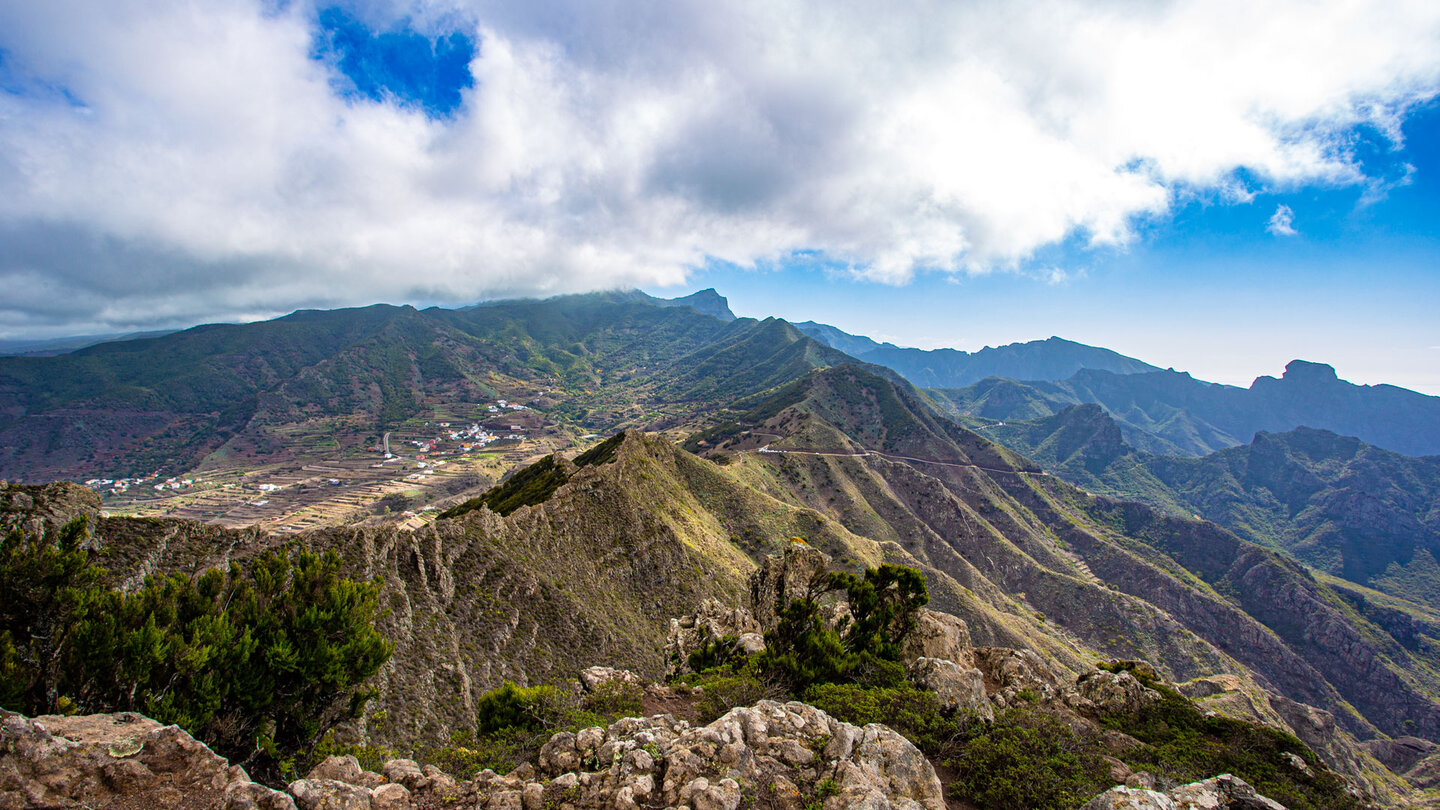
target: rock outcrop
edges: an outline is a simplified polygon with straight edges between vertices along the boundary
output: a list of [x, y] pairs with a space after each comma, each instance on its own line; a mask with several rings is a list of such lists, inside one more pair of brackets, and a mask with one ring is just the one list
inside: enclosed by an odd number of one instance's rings
[[965, 667], [973, 666], [971, 638], [966, 623], [958, 617], [926, 608], [920, 610], [914, 628], [904, 641], [901, 652], [901, 659], [908, 662], [922, 657], [948, 660]]
[[694, 727], [669, 715], [622, 719], [609, 726], [555, 734], [543, 748], [536, 765], [524, 764], [505, 777], [488, 770], [467, 781], [458, 781], [434, 768], [403, 759], [387, 761], [379, 774], [363, 770], [354, 757], [330, 757], [281, 793], [251, 782], [241, 767], [232, 766], [181, 730], [134, 714], [28, 718], [5, 712], [0, 737], [0, 808], [104, 806], [123, 796], [127, 807], [176, 807], [223, 810], [411, 810], [416, 807], [451, 806], [491, 810], [527, 810], [552, 806], [599, 810], [688, 807], [692, 810], [737, 810], [748, 800], [790, 810], [802, 810], [818, 802], [827, 810], [861, 807], [873, 810], [945, 810], [941, 783], [924, 755], [909, 741], [883, 725], [853, 726], [804, 703], [762, 701], [751, 707], [736, 707], [709, 725]]
[[1067, 702], [1078, 711], [1089, 714], [1113, 714], [1134, 716], [1161, 700], [1159, 693], [1147, 688], [1131, 673], [1122, 671], [1118, 673], [1101, 670], [1096, 670], [1078, 677], [1074, 690], [1067, 692]]
[[909, 672], [910, 680], [919, 687], [933, 691], [942, 707], [975, 715], [986, 720], [994, 720], [992, 705], [986, 694], [984, 680], [980, 670], [973, 667], [963, 667], [953, 661], [939, 658], [919, 657], [911, 664]]
[[991, 701], [998, 710], [1029, 702], [1050, 702], [1061, 695], [1061, 682], [1052, 669], [1034, 651], [995, 647], [981, 647], [972, 649], [974, 663], [982, 674]]
[[793, 600], [806, 596], [813, 582], [827, 570], [829, 559], [825, 554], [814, 548], [801, 543], [790, 543], [783, 554], [767, 557], [750, 577], [750, 601], [755, 620], [763, 627], [772, 627], [778, 620], [778, 613]]
[[7, 810], [36, 807], [99, 807], [123, 799], [128, 806], [218, 808], [230, 810], [296, 810], [290, 797], [252, 782], [242, 768], [232, 765], [176, 726], [166, 726], [137, 714], [123, 713], [74, 717], [44, 716], [31, 719], [0, 709], [0, 808]]
[[1223, 774], [1214, 778], [1177, 787], [1163, 793], [1148, 789], [1119, 786], [1110, 789], [1087, 802], [1080, 810], [1286, 810], [1284, 806], [1258, 793], [1247, 782], [1228, 774]]
[[[688, 659], [690, 655], [700, 649], [708, 642], [732, 636], [746, 653], [758, 652], [764, 650], [763, 628], [750, 610], [744, 607], [727, 608], [718, 601], [707, 598], [694, 613], [670, 620], [665, 651], [669, 667], [668, 674], [673, 675], [689, 671]], [[756, 571], [751, 577], [752, 587], [760, 572]]]
[[547, 801], [568, 801], [578, 807], [688, 806], [697, 810], [738, 808], [745, 797], [764, 797], [781, 807], [804, 808], [811, 797], [821, 799], [828, 810], [853, 807], [941, 810], [945, 805], [940, 783], [927, 759], [907, 740], [880, 724], [858, 727], [838, 721], [806, 703], [761, 701], [752, 707], [737, 707], [708, 725], [693, 728], [667, 715], [619, 720], [607, 729], [593, 728], [555, 735], [542, 750], [533, 779], [484, 773], [474, 783], [477, 797], [485, 796], [489, 808], [498, 797], [536, 795]]

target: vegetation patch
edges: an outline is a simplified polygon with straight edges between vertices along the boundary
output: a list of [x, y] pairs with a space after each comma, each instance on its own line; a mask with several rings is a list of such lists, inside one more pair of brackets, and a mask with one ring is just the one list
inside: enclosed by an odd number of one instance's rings
[[1035, 810], [1068, 810], [1079, 806], [1091, 797], [1111, 786], [1107, 770], [1094, 741], [1083, 739], [1057, 717], [1035, 709], [1009, 709], [990, 723], [969, 723], [940, 759], [955, 777], [947, 787], [948, 794], [978, 807], [1031, 808]]
[[537, 505], [546, 501], [570, 479], [563, 463], [554, 454], [519, 471], [504, 482], [475, 498], [470, 499], [439, 514], [441, 519], [458, 517], [484, 506], [502, 516], [507, 516], [523, 506]]
[[620, 432], [609, 438], [577, 456], [574, 461], [577, 467], [608, 464], [613, 461], [619, 448], [623, 444], [625, 437], [625, 432]]
[[0, 705], [29, 715], [134, 711], [185, 729], [224, 756], [256, 773], [275, 775], [293, 754], [311, 751], [329, 728], [359, 715], [369, 696], [357, 686], [378, 671], [393, 649], [376, 628], [379, 584], [348, 581], [340, 576], [341, 560], [332, 552], [322, 556], [294, 549], [269, 549], [247, 564], [199, 574], [147, 578], [140, 590], [128, 594], [103, 584], [105, 573], [79, 545], [86, 523], [78, 518], [48, 541], [13, 529], [0, 544], [0, 676]]

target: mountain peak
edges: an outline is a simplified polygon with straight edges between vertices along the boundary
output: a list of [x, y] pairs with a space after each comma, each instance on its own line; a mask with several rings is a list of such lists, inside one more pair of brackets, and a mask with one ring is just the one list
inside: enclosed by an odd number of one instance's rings
[[728, 306], [728, 300], [713, 288], [707, 288], [686, 296], [669, 300], [670, 305], [687, 306], [704, 314], [708, 314], [727, 322], [733, 321], [737, 319]]
[[1290, 362], [1286, 367], [1282, 379], [1287, 381], [1294, 382], [1330, 383], [1338, 381], [1338, 376], [1334, 368], [1327, 364], [1310, 362], [1297, 359]]

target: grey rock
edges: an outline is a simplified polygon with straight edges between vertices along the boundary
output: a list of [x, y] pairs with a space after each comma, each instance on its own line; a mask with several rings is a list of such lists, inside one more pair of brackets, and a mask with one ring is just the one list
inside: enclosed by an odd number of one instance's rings
[[253, 782], [237, 782], [229, 786], [224, 795], [223, 810], [297, 810], [294, 801], [290, 795]]
[[294, 798], [297, 810], [370, 810], [371, 802], [371, 791], [366, 788], [335, 780], [323, 779], [301, 779], [288, 784], [287, 790]]
[[962, 666], [953, 661], [936, 658], [920, 657], [911, 664], [909, 674], [911, 681], [923, 688], [934, 692], [942, 706], [973, 714], [987, 720], [994, 720], [993, 708], [986, 694], [983, 675], [977, 668]]

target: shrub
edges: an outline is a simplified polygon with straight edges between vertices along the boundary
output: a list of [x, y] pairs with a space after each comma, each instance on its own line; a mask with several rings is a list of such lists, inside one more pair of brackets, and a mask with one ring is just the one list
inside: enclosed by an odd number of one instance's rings
[[555, 725], [563, 714], [555, 687], [546, 685], [524, 688], [517, 687], [513, 682], [505, 681], [503, 685], [482, 695], [476, 702], [477, 730], [482, 735], [511, 729], [534, 730]]
[[941, 761], [956, 774], [948, 789], [951, 795], [980, 807], [1008, 807], [1046, 810], [1077, 807], [1090, 797], [1108, 787], [1107, 771], [1091, 742], [1079, 738], [1072, 729], [1053, 716], [1038, 711], [1010, 709], [998, 716], [993, 724], [975, 723], [968, 726]]
[[852, 684], [816, 684], [806, 691], [803, 699], [837, 719], [858, 726], [874, 723], [882, 723], [906, 737], [925, 753], [932, 755], [938, 753], [960, 730], [954, 713], [943, 711], [934, 692], [906, 686], [883, 688], [867, 688]]
[[[1206, 715], [1184, 696], [1160, 683], [1150, 685], [1161, 694], [1161, 700], [1136, 716], [1112, 715], [1102, 718], [1103, 724], [1139, 739], [1146, 745], [1123, 756], [1131, 766], [1151, 770], [1175, 782], [1188, 782], [1230, 772], [1252, 785], [1256, 790], [1294, 810], [1313, 808], [1358, 808], [1358, 802], [1344, 790], [1344, 780], [1321, 765], [1313, 753], [1293, 735], [1269, 727], [1217, 715]], [[1301, 779], [1285, 757], [1286, 752], [1304, 758], [1315, 776]]]
[[580, 707], [584, 711], [601, 718], [618, 718], [638, 715], [642, 710], [643, 689], [637, 684], [618, 680], [612, 680], [600, 685], [581, 699]]
[[[916, 614], [929, 600], [923, 575], [914, 569], [885, 563], [876, 569], [867, 569], [861, 577], [844, 572], [827, 574], [815, 582], [806, 597], [794, 600], [781, 611], [776, 629], [766, 634], [767, 651], [759, 656], [759, 665], [773, 678], [785, 684], [795, 694], [802, 694], [815, 683], [854, 683], [874, 687], [892, 687], [904, 682], [904, 670], [898, 659], [904, 639], [914, 627]], [[838, 627], [828, 627], [820, 617], [818, 599], [825, 594], [845, 590], [852, 619]]]
[[328, 729], [358, 715], [370, 695], [356, 688], [386, 661], [393, 648], [375, 628], [379, 583], [357, 583], [341, 577], [339, 556], [288, 549], [268, 550], [247, 563], [194, 576], [178, 574], [147, 578], [140, 590], [128, 595], [99, 583], [103, 573], [77, 545], [85, 524], [74, 521], [53, 542], [12, 531], [0, 545], [0, 693], [4, 705], [33, 715], [51, 712], [64, 705], [76, 712], [140, 711], [162, 722], [177, 724], [227, 757], [270, 774], [280, 761], [313, 748]]

